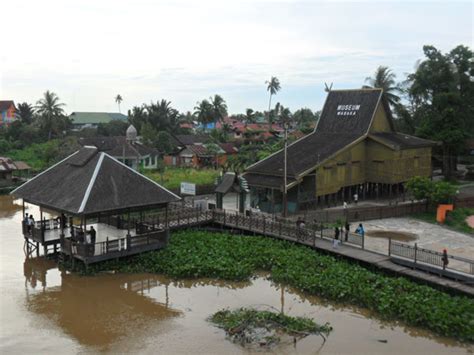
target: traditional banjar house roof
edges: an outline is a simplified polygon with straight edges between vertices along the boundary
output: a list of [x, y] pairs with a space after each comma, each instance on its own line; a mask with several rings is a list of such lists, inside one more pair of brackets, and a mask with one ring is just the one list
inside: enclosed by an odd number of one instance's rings
[[117, 120], [125, 122], [128, 120], [127, 116], [120, 113], [94, 112], [73, 112], [70, 116], [73, 126], [77, 130], [85, 128], [97, 128], [99, 124], [104, 123], [108, 123], [114, 120]]
[[[388, 189], [391, 192], [402, 188], [401, 184], [414, 176], [431, 176], [431, 148], [435, 142], [395, 132], [391, 111], [381, 89], [359, 89], [357, 90], [334, 90], [329, 92], [318, 124], [314, 132], [289, 145], [287, 151], [287, 172], [288, 206], [290, 212], [309, 205], [327, 204], [331, 201], [348, 201], [370, 194], [379, 194]], [[284, 152], [281, 150], [247, 168], [245, 176], [252, 191], [252, 200], [261, 210], [281, 212], [281, 205], [284, 176]]]
[[[148, 178], [120, 162], [105, 152], [100, 152], [96, 147], [86, 146], [65, 159], [41, 173], [12, 192], [15, 197], [23, 199], [23, 203], [30, 203], [40, 207], [41, 214], [39, 219], [33, 226], [23, 220], [23, 233], [26, 239], [35, 243], [40, 243], [44, 246], [60, 244], [62, 253], [89, 263], [160, 248], [166, 246], [167, 236], [167, 222], [150, 226], [141, 225], [138, 221], [131, 220], [131, 212], [142, 214], [148, 210], [167, 209], [169, 203], [180, 199], [179, 197]], [[43, 209], [48, 209], [48, 213], [59, 216], [49, 220], [43, 219]], [[87, 220], [96, 232], [92, 233], [87, 228]], [[86, 233], [90, 233], [91, 237], [88, 241]]]

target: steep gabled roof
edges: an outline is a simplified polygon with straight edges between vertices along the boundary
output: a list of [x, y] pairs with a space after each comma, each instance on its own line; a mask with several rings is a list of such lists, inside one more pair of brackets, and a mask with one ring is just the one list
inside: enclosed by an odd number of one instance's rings
[[321, 133], [342, 133], [362, 135], [367, 133], [374, 117], [378, 104], [382, 97], [382, 89], [360, 89], [356, 90], [335, 90], [329, 92], [321, 114], [320, 119], [315, 130]]
[[102, 212], [159, 205], [179, 200], [179, 197], [148, 178], [142, 175], [103, 152], [99, 152], [97, 148], [86, 146], [27, 182], [12, 192], [14, 196], [38, 205], [77, 215], [86, 214], [94, 214]]
[[176, 135], [175, 137], [178, 142], [182, 145], [184, 146], [186, 145], [190, 145], [198, 143], [206, 143], [209, 141], [210, 137], [209, 135], [203, 134], [197, 134], [195, 135], [192, 134], [188, 135]]

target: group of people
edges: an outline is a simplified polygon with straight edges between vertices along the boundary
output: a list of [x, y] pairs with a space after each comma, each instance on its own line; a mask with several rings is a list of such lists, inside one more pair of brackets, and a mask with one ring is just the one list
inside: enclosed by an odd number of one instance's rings
[[[349, 234], [350, 230], [350, 225], [347, 220], [346, 222], [343, 230], [343, 227], [339, 228], [338, 226], [335, 227], [334, 232], [335, 232], [333, 242], [333, 248], [337, 248], [339, 245], [342, 238], [342, 234], [344, 233], [344, 241], [348, 241]], [[355, 233], [359, 234], [364, 239], [365, 231], [363, 226], [361, 222], [355, 231]]]
[[31, 235], [32, 231], [32, 230], [35, 224], [35, 222], [34, 218], [32, 214], [25, 214], [23, 222], [27, 226], [27, 230]]

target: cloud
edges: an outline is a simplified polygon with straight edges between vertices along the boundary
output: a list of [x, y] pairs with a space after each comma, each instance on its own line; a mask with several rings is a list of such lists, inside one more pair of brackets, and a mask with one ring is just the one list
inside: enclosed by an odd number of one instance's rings
[[17, 0], [6, 4], [6, 13], [21, 13], [21, 22], [16, 15], [2, 18], [2, 31], [9, 40], [9, 49], [0, 53], [0, 96], [18, 101], [35, 102], [47, 88], [55, 91], [67, 104], [67, 110], [109, 111], [117, 109], [113, 98], [118, 92], [125, 98], [122, 106], [126, 108], [162, 98], [170, 99], [179, 110], [192, 110], [197, 101], [219, 92], [226, 98], [231, 112], [242, 112], [247, 106], [262, 110], [268, 104], [264, 81], [274, 74], [281, 80], [283, 89], [277, 96], [285, 105], [294, 108], [299, 106], [320, 107], [324, 98], [324, 82], [334, 82], [335, 87], [357, 87], [381, 64], [390, 66], [401, 77], [413, 69], [413, 63], [422, 57], [422, 46], [430, 43], [446, 51], [459, 44], [472, 45], [473, 5], [469, 2], [408, 2], [368, 1], [364, 2], [340, 1], [198, 1], [98, 1], [86, 0], [82, 2]]

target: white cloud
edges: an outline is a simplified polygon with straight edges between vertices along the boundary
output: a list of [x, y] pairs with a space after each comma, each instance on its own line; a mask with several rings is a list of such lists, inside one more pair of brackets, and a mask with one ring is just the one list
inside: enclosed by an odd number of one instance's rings
[[[412, 69], [413, 63], [422, 56], [422, 44], [433, 44], [446, 51], [458, 44], [472, 45], [472, 4], [463, 2], [403, 2], [371, 1], [355, 3], [351, 1], [150, 1], [102, 1], [17, 0], [8, 2], [5, 13], [21, 15], [2, 17], [2, 29], [9, 46], [0, 53], [0, 97], [34, 103], [47, 88], [55, 91], [67, 104], [68, 110], [115, 110], [114, 96], [119, 93], [124, 97], [123, 108], [162, 98], [171, 99], [180, 110], [192, 109], [196, 101], [216, 93], [224, 94], [232, 112], [242, 111], [245, 107], [266, 108], [265, 80], [274, 74], [280, 78], [283, 88], [278, 97], [289, 106], [304, 105], [312, 107], [320, 105], [323, 95], [323, 81], [334, 82], [336, 87], [357, 86], [381, 64], [391, 66], [399, 75]], [[315, 101], [304, 103], [302, 98]]]

